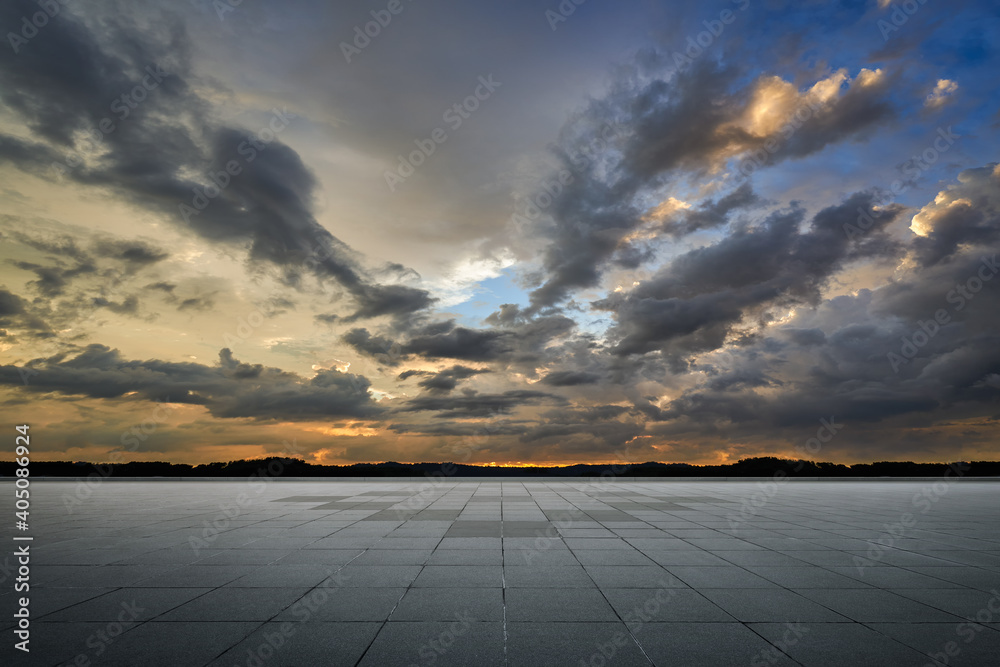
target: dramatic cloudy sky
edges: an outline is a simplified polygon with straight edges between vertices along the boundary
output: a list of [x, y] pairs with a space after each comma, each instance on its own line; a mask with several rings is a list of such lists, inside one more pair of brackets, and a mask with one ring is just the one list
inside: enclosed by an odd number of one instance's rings
[[991, 0], [897, 4], [883, 0], [727, 0], [703, 3], [518, 0], [509, 2], [245, 0], [55, 3], [51, 18], [32, 0], [6, 0], [0, 11], [0, 397], [4, 424], [30, 423], [36, 459], [212, 461], [283, 453], [322, 463], [450, 460], [471, 463], [645, 461], [727, 462], [760, 454], [838, 461], [1000, 459], [1000, 247], [1000, 55], [1000, 16]]

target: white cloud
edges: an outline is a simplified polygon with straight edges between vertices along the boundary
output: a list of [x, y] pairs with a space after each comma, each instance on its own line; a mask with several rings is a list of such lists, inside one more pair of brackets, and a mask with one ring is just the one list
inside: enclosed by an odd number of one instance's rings
[[957, 82], [947, 79], [940, 79], [932, 91], [925, 99], [925, 107], [936, 109], [941, 107], [948, 103], [953, 95], [959, 88]]

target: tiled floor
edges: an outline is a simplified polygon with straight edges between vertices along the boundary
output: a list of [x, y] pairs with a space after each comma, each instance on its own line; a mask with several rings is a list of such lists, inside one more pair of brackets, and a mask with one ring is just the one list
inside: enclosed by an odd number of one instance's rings
[[794, 482], [764, 485], [751, 482], [637, 483], [427, 481], [420, 483], [266, 482], [259, 479], [242, 482], [105, 482], [88, 491], [74, 483], [36, 481], [31, 488], [31, 654], [12, 650], [15, 564], [11, 547], [0, 557], [3, 645], [4, 664], [255, 667], [263, 665], [526, 665], [748, 665], [925, 666], [1000, 665], [1000, 484], [985, 482]]

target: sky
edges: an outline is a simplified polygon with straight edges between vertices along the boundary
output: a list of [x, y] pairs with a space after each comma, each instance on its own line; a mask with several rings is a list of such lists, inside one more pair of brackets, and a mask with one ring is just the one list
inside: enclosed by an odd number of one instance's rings
[[727, 0], [703, 3], [518, 0], [507, 2], [242, 0], [43, 2], [7, 0], [0, 9], [0, 298], [0, 411], [6, 424], [31, 424], [35, 460], [212, 462], [277, 455], [325, 464], [438, 461], [502, 465], [664, 461], [718, 465], [757, 455], [839, 462], [994, 460], [1000, 458], [1000, 169], [998, 165], [1000, 16], [993, 2]]

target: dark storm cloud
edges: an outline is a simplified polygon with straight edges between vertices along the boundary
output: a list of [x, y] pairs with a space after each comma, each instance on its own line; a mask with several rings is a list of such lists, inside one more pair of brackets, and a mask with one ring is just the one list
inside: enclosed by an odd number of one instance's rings
[[445, 358], [475, 361], [495, 361], [513, 351], [513, 344], [508, 335], [498, 330], [478, 330], [457, 326], [446, 332], [415, 336], [401, 347], [406, 353], [419, 355], [428, 358]]
[[983, 167], [963, 171], [959, 176], [959, 183], [942, 192], [939, 198], [925, 206], [915, 218], [927, 236], [918, 236], [913, 242], [913, 248], [922, 266], [929, 267], [951, 257], [963, 247], [976, 246], [996, 246], [1000, 238], [1000, 175], [997, 162]]
[[538, 405], [547, 403], [566, 404], [565, 398], [552, 394], [530, 390], [511, 390], [497, 394], [481, 394], [467, 390], [456, 395], [440, 396], [423, 396], [408, 400], [396, 409], [400, 413], [429, 411], [436, 412], [435, 417], [439, 419], [487, 418], [502, 414], [506, 414], [519, 407]]
[[201, 295], [203, 296], [192, 297], [181, 300], [177, 307], [178, 311], [194, 310], [199, 311], [203, 311], [208, 310], [214, 307], [215, 302], [211, 295]]
[[0, 288], [0, 328], [9, 329], [22, 329], [31, 335], [39, 337], [50, 337], [54, 335], [49, 326], [38, 316], [34, 314], [29, 303], [19, 296], [5, 289]]
[[579, 441], [582, 436], [588, 449], [596, 445], [602, 445], [606, 455], [612, 455], [616, 453], [606, 447], [620, 447], [643, 433], [646, 426], [641, 422], [602, 421], [589, 424], [543, 422], [529, 429], [520, 439], [526, 443], [548, 443], [561, 449], [572, 439]]
[[33, 360], [24, 365], [31, 371], [30, 384], [23, 385], [19, 367], [0, 365], [0, 384], [22, 387], [22, 391], [38, 394], [58, 394], [113, 399], [134, 395], [142, 399], [202, 405], [215, 417], [291, 420], [313, 420], [334, 417], [375, 418], [383, 411], [369, 396], [369, 381], [362, 376], [323, 370], [310, 379], [275, 368], [239, 362], [228, 349], [222, 349], [218, 366], [170, 362], [153, 359], [142, 361], [124, 359], [117, 350], [94, 343], [72, 357], [65, 354]]
[[584, 385], [595, 384], [601, 380], [600, 376], [594, 373], [575, 371], [555, 371], [547, 374], [541, 381], [545, 384], [552, 386], [560, 387]]
[[354, 328], [342, 336], [341, 340], [361, 354], [371, 357], [383, 364], [390, 365], [398, 365], [406, 356], [399, 353], [399, 345], [386, 337], [371, 334], [366, 328]]
[[41, 251], [57, 258], [69, 258], [84, 262], [92, 262], [92, 256], [82, 248], [76, 239], [68, 235], [44, 236], [34, 236], [20, 232], [13, 232], [12, 236], [20, 243]]
[[732, 192], [714, 201], [706, 201], [696, 208], [685, 211], [664, 222], [663, 227], [664, 231], [675, 236], [682, 236], [699, 230], [716, 228], [725, 224], [730, 213], [738, 210], [750, 208], [760, 203], [760, 198], [753, 190], [749, 183], [745, 183]]
[[97, 272], [96, 266], [88, 261], [84, 261], [71, 268], [64, 268], [60, 266], [46, 266], [24, 261], [13, 261], [12, 264], [20, 269], [33, 272], [38, 278], [28, 283], [46, 297], [53, 297], [63, 295], [71, 280], [79, 276], [90, 276]]
[[[642, 224], [645, 214], [632, 203], [637, 195], [646, 194], [683, 177], [701, 176], [733, 159], [762, 149], [772, 140], [782, 148], [769, 158], [771, 164], [808, 155], [848, 138], [858, 138], [895, 117], [895, 111], [887, 99], [893, 77], [885, 75], [860, 75], [838, 96], [826, 102], [811, 101], [818, 110], [794, 132], [787, 133], [780, 127], [759, 135], [742, 125], [750, 100], [767, 95], [770, 87], [789, 86], [774, 77], [762, 76], [748, 83], [741, 83], [738, 70], [701, 60], [667, 80], [624, 75], [607, 97], [594, 102], [584, 117], [573, 120], [583, 129], [564, 133], [574, 140], [611, 123], [624, 128], [605, 160], [575, 164], [566, 157], [574, 152], [570, 145], [556, 151], [574, 177], [549, 209], [555, 224], [544, 258], [546, 281], [531, 294], [533, 312], [560, 302], [575, 289], [597, 286], [606, 263], [617, 255], [618, 263], [636, 267], [644, 258], [638, 250], [619, 247], [624, 237]], [[756, 203], [750, 188], [742, 186], [717, 202], [702, 205], [666, 230], [678, 234], [719, 224], [730, 211]], [[796, 112], [796, 105], [789, 103], [788, 115]]]
[[[558, 315], [528, 319], [513, 314], [518, 308], [512, 307], [505, 311], [508, 316], [501, 325], [487, 329], [474, 329], [458, 325], [452, 320], [435, 321], [415, 328], [409, 338], [398, 342], [379, 335], [374, 335], [364, 328], [354, 328], [341, 339], [359, 352], [388, 365], [396, 365], [405, 359], [416, 357], [428, 359], [450, 359], [466, 361], [529, 364], [540, 362], [546, 358], [545, 348], [551, 341], [569, 335], [577, 325], [572, 319]], [[495, 313], [486, 322], [499, 322]]]
[[437, 330], [426, 329], [403, 345], [403, 351], [428, 358], [446, 358], [479, 361], [492, 361], [531, 364], [547, 359], [545, 348], [551, 341], [570, 334], [577, 325], [571, 318], [557, 315], [518, 321], [493, 329], [471, 329], [448, 323], [437, 323], [433, 325]]
[[44, 263], [29, 261], [9, 261], [14, 267], [34, 273], [37, 278], [26, 283], [41, 296], [33, 306], [37, 315], [46, 319], [58, 328], [65, 328], [85, 312], [96, 308], [131, 317], [138, 317], [142, 308], [137, 294], [113, 296], [123, 279], [168, 258], [169, 253], [146, 241], [121, 239], [102, 236], [88, 243], [67, 234], [52, 235], [18, 232], [11, 233], [11, 238], [24, 246], [45, 253]]
[[[0, 158], [34, 171], [58, 161], [65, 176], [81, 184], [106, 187], [215, 243], [249, 244], [251, 261], [278, 267], [287, 282], [295, 285], [304, 273], [339, 282], [349, 293], [357, 306], [353, 318], [391, 316], [399, 323], [434, 303], [427, 291], [400, 285], [380, 285], [367, 279], [352, 251], [317, 223], [311, 209], [317, 181], [294, 151], [277, 139], [262, 143], [245, 130], [217, 123], [210, 117], [210, 105], [194, 91], [190, 44], [182, 23], [169, 11], [161, 11], [141, 24], [118, 15], [114, 8], [97, 4], [87, 22], [64, 11], [52, 18], [41, 35], [15, 53], [10, 48], [0, 53], [0, 97], [42, 141], [31, 143], [0, 134]], [[78, 149], [73, 137], [79, 132], [98, 132], [103, 154], [66, 169], [66, 160]], [[29, 0], [13, 0], [0, 7], [0, 24], [15, 25], [39, 8]], [[213, 199], [205, 197], [205, 188], [234, 160], [241, 168]], [[268, 121], [270, 135], [292, 122], [286, 112], [277, 109]], [[137, 87], [146, 89], [142, 103], [125, 105], [120, 101]], [[133, 248], [124, 250], [125, 258], [137, 262], [154, 259]], [[107, 133], [94, 129], [110, 117], [115, 129]], [[181, 174], [205, 174], [201, 179]]]
[[0, 160], [16, 164], [26, 171], [40, 175], [50, 175], [51, 165], [64, 157], [61, 153], [41, 143], [23, 140], [9, 135], [0, 134]]
[[709, 379], [704, 385], [709, 389], [715, 391], [725, 391], [740, 388], [771, 387], [783, 384], [780, 380], [776, 380], [758, 369], [738, 369], [734, 371], [723, 373]]
[[[923, 211], [930, 235], [915, 238], [906, 250], [920, 260], [938, 224], [947, 224], [950, 252], [939, 256], [926, 267], [917, 262], [878, 290], [836, 297], [799, 313], [794, 324], [778, 327], [741, 348], [728, 348], [724, 370], [706, 366], [708, 378], [676, 398], [660, 411], [647, 411], [651, 418], [672, 423], [670, 427], [652, 429], [659, 434], [705, 425], [731, 437], [747, 437], [764, 429], [779, 430], [815, 426], [820, 416], [853, 425], [852, 439], [872, 440], [859, 425], [884, 424], [891, 428], [932, 427], [995, 412], [997, 397], [996, 376], [1000, 369], [1000, 266], [996, 258], [997, 244], [983, 229], [984, 225], [1000, 226], [996, 218], [963, 217], [960, 225], [951, 215], [978, 194], [980, 206], [989, 211], [988, 201], [1000, 191], [1000, 182], [992, 166], [963, 173], [960, 184], [942, 192]], [[980, 434], [970, 423], [969, 437]], [[768, 392], [753, 391], [767, 386]]]
[[115, 313], [125, 315], [134, 315], [138, 314], [139, 308], [139, 302], [137, 296], [131, 295], [118, 302], [116, 302], [103, 297], [97, 297], [92, 300], [93, 306], [101, 308], [105, 308]]
[[430, 393], [448, 393], [455, 389], [460, 381], [481, 374], [493, 372], [488, 369], [477, 369], [459, 365], [455, 365], [451, 367], [438, 372], [411, 370], [400, 374], [397, 379], [404, 380], [414, 376], [421, 376], [425, 377], [416, 384], [425, 389]]
[[[592, 453], [596, 456], [612, 458], [621, 455], [621, 447], [643, 433], [645, 420], [640, 412], [630, 408], [612, 405], [598, 405], [585, 408], [562, 407], [557, 410], [549, 410], [530, 420], [499, 419], [498, 415], [507, 412], [506, 408], [498, 406], [498, 396], [490, 396], [485, 410], [482, 405], [460, 406], [490, 419], [473, 423], [466, 422], [394, 423], [388, 428], [399, 433], [480, 438], [499, 436], [510, 436], [503, 447], [512, 456], [529, 458], [544, 446], [548, 455], [571, 455], [578, 451]], [[444, 405], [424, 402], [415, 407], [432, 407], [445, 410]], [[504, 406], [521, 402], [510, 399], [509, 392], [502, 397]], [[447, 413], [447, 417], [458, 418], [465, 416], [463, 411], [456, 410]], [[541, 398], [537, 395], [532, 395], [532, 402]], [[479, 444], [486, 441], [473, 440], [471, 444]], [[474, 399], [486, 398], [469, 394]]]
[[[840, 205], [827, 208], [816, 214], [805, 231], [798, 231], [806, 216], [800, 208], [773, 213], [757, 225], [742, 225], [714, 244], [685, 253], [648, 280], [628, 292], [617, 293], [595, 303], [594, 307], [615, 312], [617, 323], [610, 332], [616, 354], [640, 354], [659, 349], [681, 366], [686, 355], [717, 349], [745, 318], [768, 319], [768, 308], [817, 303], [822, 286], [850, 260], [881, 256], [886, 244], [881, 232], [903, 209], [897, 205], [873, 210], [874, 194], [859, 192]], [[873, 219], [869, 233], [862, 243], [851, 243], [844, 231], [844, 225], [856, 223], [860, 209]]]
[[169, 253], [148, 243], [137, 241], [104, 238], [97, 241], [92, 246], [94, 254], [99, 257], [114, 259], [137, 265], [150, 265], [161, 261], [169, 257]]
[[[389, 430], [396, 433], [412, 433], [424, 435], [469, 437], [482, 438], [486, 436], [515, 436], [524, 434], [528, 429], [525, 422], [516, 420], [502, 420], [492, 419], [488, 422], [436, 422], [425, 424], [398, 422], [393, 423], [388, 426]], [[457, 453], [465, 453], [460, 444], [457, 448]]]

